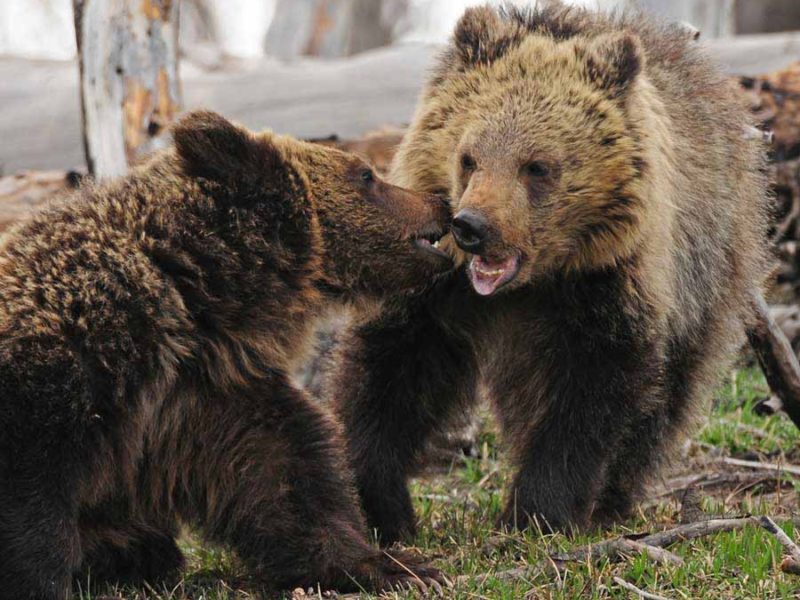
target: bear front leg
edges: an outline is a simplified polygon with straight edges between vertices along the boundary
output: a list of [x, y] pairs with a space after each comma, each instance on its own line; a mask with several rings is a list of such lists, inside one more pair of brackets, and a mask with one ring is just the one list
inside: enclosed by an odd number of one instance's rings
[[84, 584], [96, 585], [102, 584], [139, 585], [146, 583], [155, 585], [166, 582], [171, 582], [178, 577], [184, 566], [185, 561], [172, 533], [140, 530], [132, 528], [108, 533], [116, 539], [94, 548], [85, 558], [78, 579]]
[[83, 552], [83, 561], [76, 579], [84, 590], [105, 584], [140, 585], [145, 582], [155, 585], [171, 581], [178, 576], [184, 565], [184, 558], [175, 541], [178, 533], [177, 523], [173, 520], [159, 523], [146, 521], [136, 515], [129, 507], [126, 499], [121, 498], [114, 501], [106, 501], [102, 505], [83, 509], [80, 520], [81, 544]]
[[[531, 329], [523, 335], [511, 334], [502, 346], [504, 354], [496, 361], [503, 369], [489, 375], [489, 383], [518, 471], [509, 490], [501, 522], [507, 526], [524, 528], [534, 521], [545, 530], [565, 530], [588, 527], [594, 507], [607, 484], [610, 470], [623, 448], [623, 441], [642, 417], [658, 410], [663, 403], [660, 384], [663, 363], [655, 345], [647, 336], [646, 324], [638, 314], [618, 308], [610, 294], [593, 294], [595, 311], [587, 309], [583, 314], [593, 318], [577, 318], [567, 303], [532, 307]], [[535, 353], [523, 348], [532, 338], [537, 342]], [[604, 305], [598, 298], [612, 299]]]
[[518, 471], [507, 494], [506, 505], [500, 520], [501, 525], [513, 528], [524, 529], [533, 524], [546, 532], [565, 531], [574, 528], [580, 529], [587, 526], [592, 503], [600, 488], [611, 450], [608, 446], [618, 434], [612, 428], [596, 422], [590, 425], [588, 413], [582, 427], [572, 413], [569, 425], [560, 422], [554, 414], [533, 431], [525, 441]]
[[533, 427], [512, 442], [518, 458], [518, 471], [509, 490], [501, 522], [507, 526], [523, 529], [534, 522], [545, 531], [563, 531], [575, 528], [580, 529], [588, 526], [594, 505], [607, 480], [609, 467], [620, 448], [619, 442], [630, 421], [624, 401], [624, 392], [615, 398], [600, 394], [582, 394], [574, 389], [574, 396], [551, 397], [549, 409]]
[[223, 398], [201, 397], [196, 406], [199, 414], [186, 416], [186, 426], [192, 428], [194, 438], [203, 441], [194, 448], [185, 447], [193, 463], [183, 489], [177, 491], [184, 517], [199, 524], [209, 538], [232, 546], [263, 584], [273, 590], [322, 585], [322, 589], [357, 590], [361, 586], [375, 591], [439, 580], [440, 575], [415, 557], [396, 552], [393, 557], [408, 567], [408, 571], [370, 544], [336, 423], [279, 373], [252, 382], [248, 389], [233, 389]]
[[609, 526], [628, 517], [637, 501], [641, 499], [646, 485], [664, 461], [677, 432], [665, 409], [661, 409], [650, 413], [638, 415], [630, 424], [609, 466], [605, 483], [591, 517], [592, 525]]
[[72, 595], [72, 575], [80, 560], [80, 543], [76, 521], [66, 499], [31, 490], [29, 485], [20, 480], [10, 481], [0, 479], [0, 600], [68, 600]]
[[[349, 457], [355, 470], [357, 486], [370, 529], [376, 530], [382, 546], [413, 537], [416, 529], [416, 522], [406, 480], [419, 462], [427, 441], [434, 432], [445, 430], [450, 418], [458, 408], [465, 410], [473, 403], [477, 368], [469, 338], [456, 333], [458, 311], [452, 310], [451, 328], [446, 328], [441, 317], [432, 313], [431, 306], [442, 301], [436, 298], [418, 298], [407, 302], [401, 309], [386, 313], [376, 320], [356, 328], [343, 337], [338, 347], [336, 372], [331, 390], [338, 415], [344, 426]], [[444, 313], [449, 311], [446, 301], [438, 306]]]
[[[534, 425], [519, 433], [511, 442], [517, 453], [519, 469], [508, 493], [507, 503], [500, 522], [510, 527], [525, 528], [534, 520], [547, 532], [588, 527], [591, 513], [601, 491], [607, 484], [609, 467], [623, 449], [619, 443], [630, 425], [634, 413], [642, 410], [638, 394], [655, 395], [655, 391], [620, 377], [611, 389], [602, 390], [610, 382], [602, 380], [585, 385], [561, 385], [558, 393], [547, 398], [548, 407]], [[627, 498], [617, 498], [628, 506]]]

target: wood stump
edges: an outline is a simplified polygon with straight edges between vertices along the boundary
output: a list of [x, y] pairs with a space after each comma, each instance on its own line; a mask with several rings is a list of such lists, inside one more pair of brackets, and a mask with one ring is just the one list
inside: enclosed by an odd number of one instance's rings
[[84, 145], [89, 173], [98, 178], [121, 175], [143, 156], [164, 145], [162, 134], [181, 106], [181, 93], [178, 75], [178, 24], [179, 4], [178, 0], [73, 0], [79, 56]]

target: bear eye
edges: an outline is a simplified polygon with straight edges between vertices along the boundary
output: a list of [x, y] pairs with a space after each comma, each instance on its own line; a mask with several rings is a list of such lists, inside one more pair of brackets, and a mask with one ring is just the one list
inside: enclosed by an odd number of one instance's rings
[[474, 159], [468, 154], [463, 154], [460, 161], [462, 169], [465, 171], [473, 171], [476, 167], [476, 163]]
[[534, 161], [529, 163], [525, 166], [525, 172], [529, 175], [533, 177], [546, 177], [550, 172], [548, 167], [543, 163], [538, 161]]
[[360, 176], [361, 180], [367, 183], [371, 183], [375, 180], [374, 172], [370, 169], [365, 169], [361, 171]]

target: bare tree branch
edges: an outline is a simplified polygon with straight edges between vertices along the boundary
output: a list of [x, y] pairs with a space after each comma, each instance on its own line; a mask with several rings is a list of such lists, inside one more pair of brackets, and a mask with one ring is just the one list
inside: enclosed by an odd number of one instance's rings
[[789, 464], [782, 464], [757, 461], [752, 461], [728, 457], [724, 457], [717, 460], [725, 464], [778, 473], [786, 473], [800, 477], [800, 467]]
[[751, 302], [756, 321], [747, 331], [748, 340], [756, 355], [771, 389], [782, 401], [783, 409], [796, 425], [800, 428], [800, 365], [792, 347], [782, 330], [776, 324], [769, 311], [769, 307], [760, 292], [754, 291]]
[[800, 575], [800, 548], [769, 516], [762, 516], [756, 520], [759, 525], [774, 535], [783, 547], [788, 556], [785, 557], [780, 564], [781, 571], [796, 575]]

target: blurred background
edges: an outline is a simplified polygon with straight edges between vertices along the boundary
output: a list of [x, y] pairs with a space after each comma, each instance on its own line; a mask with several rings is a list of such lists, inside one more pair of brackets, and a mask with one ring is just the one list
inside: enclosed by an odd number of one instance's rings
[[[486, 0], [185, 0], [181, 3], [180, 28], [181, 50], [190, 56], [210, 61], [219, 60], [223, 57], [254, 58], [269, 56], [285, 59], [301, 56], [342, 57], [398, 42], [442, 43], [460, 14], [468, 6], [482, 3]], [[800, 13], [797, 0], [572, 0], [572, 3], [605, 9], [632, 6], [643, 7], [672, 19], [690, 22], [709, 38], [800, 29]], [[76, 54], [72, 0], [3, 0], [0, 5], [0, 54], [36, 59], [71, 60]]]
[[[253, 128], [270, 128], [304, 137], [356, 136], [385, 125], [400, 126], [409, 119], [427, 66], [465, 8], [479, 0], [183, 0], [179, 3], [162, 0], [102, 0], [105, 5], [120, 11], [162, 10], [175, 16], [181, 90], [174, 94], [184, 108], [200, 106], [215, 109]], [[75, 25], [73, 6], [93, 6], [94, 0], [0, 0], [0, 135], [0, 168], [5, 175], [24, 169], [78, 169], [84, 165]], [[800, 0], [571, 0], [575, 3], [605, 9], [635, 6], [693, 25], [702, 32], [702, 38], [731, 74], [754, 76], [775, 70], [800, 57], [800, 34], [787, 32], [800, 29]], [[108, 8], [107, 24], [115, 26], [112, 8]]]

